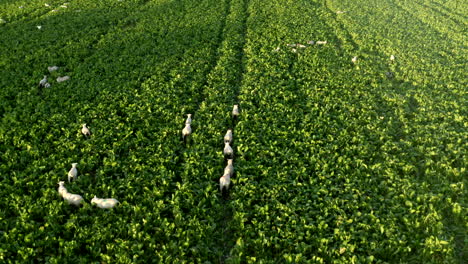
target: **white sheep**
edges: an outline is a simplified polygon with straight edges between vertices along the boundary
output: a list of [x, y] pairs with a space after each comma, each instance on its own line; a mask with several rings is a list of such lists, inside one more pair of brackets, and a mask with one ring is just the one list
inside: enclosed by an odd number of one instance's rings
[[306, 48], [306, 46], [302, 44], [297, 44], [295, 45], [299, 48]]
[[232, 148], [229, 143], [230, 142], [225, 142], [225, 146], [223, 151], [224, 155], [224, 156], [229, 157], [231, 157], [232, 158], [234, 153]]
[[190, 124], [186, 124], [182, 131], [182, 138], [185, 144], [186, 142], [187, 137], [191, 134], [192, 131], [191, 126]]
[[82, 201], [83, 201], [83, 197], [77, 194], [74, 194], [66, 192], [62, 194], [62, 196], [69, 204], [73, 204], [74, 205], [79, 206]]
[[278, 46], [277, 48], [272, 51], [276, 52], [279, 52], [280, 51], [280, 47]]
[[63, 82], [71, 79], [70, 78], [69, 76], [62, 76], [64, 77], [59, 77], [57, 78], [57, 82]]
[[81, 131], [84, 136], [87, 137], [91, 135], [91, 133], [89, 129], [86, 125], [87, 124], [83, 124], [82, 127]]
[[51, 86], [50, 83], [47, 82], [44, 86], [44, 88], [49, 88]]
[[70, 182], [72, 180], [76, 180], [78, 173], [76, 166], [77, 166], [77, 163], [72, 163], [72, 167], [68, 173], [68, 182]]
[[229, 176], [233, 176], [234, 172], [233, 161], [233, 159], [228, 159], [227, 162], [228, 160], [228, 164], [225, 168], [224, 171], [224, 175], [228, 174]]
[[391, 55], [390, 58], [391, 61], [394, 61], [395, 60], [395, 56], [393, 55]]
[[348, 11], [336, 11], [337, 14], [343, 14], [347, 12]]
[[327, 41], [316, 41], [316, 45], [323, 45], [327, 44]]
[[358, 58], [359, 57], [355, 56], [352, 58], [352, 62], [355, 63], [356, 63]]
[[47, 3], [43, 4], [47, 7], [49, 7], [51, 6]]
[[220, 184], [220, 190], [223, 194], [223, 191], [227, 191], [229, 190], [230, 182], [230, 177], [232, 177], [228, 174], [224, 174], [219, 180]]
[[191, 124], [192, 120], [191, 116], [192, 118], [192, 114], [187, 114], [187, 118], [185, 122], [185, 124]]
[[233, 107], [232, 114], [233, 119], [237, 119], [239, 115], [239, 108], [237, 104], [236, 103]]
[[224, 141], [226, 144], [226, 142], [230, 144], [231, 144], [233, 140], [233, 136], [232, 129], [228, 129], [224, 137]]
[[311, 40], [307, 42], [307, 44], [312, 45], [316, 44], [315, 43], [315, 41]]
[[37, 25], [39, 26], [36, 26], [39, 30], [43, 27], [41, 25]]
[[60, 68], [57, 66], [50, 66], [49, 68], [48, 66], [48, 71], [51, 72], [58, 70]]
[[65, 182], [63, 181], [59, 181], [59, 186], [58, 190], [59, 194], [63, 197], [64, 193], [67, 193], [68, 192], [64, 185]]
[[47, 83], [47, 76], [43, 76], [45, 77], [41, 80], [40, 79], [39, 86], [40, 87], [45, 87], [45, 86]]
[[97, 198], [95, 195], [94, 197], [91, 201], [91, 204], [96, 204], [99, 208], [106, 209], [113, 208], [119, 201], [113, 198]]

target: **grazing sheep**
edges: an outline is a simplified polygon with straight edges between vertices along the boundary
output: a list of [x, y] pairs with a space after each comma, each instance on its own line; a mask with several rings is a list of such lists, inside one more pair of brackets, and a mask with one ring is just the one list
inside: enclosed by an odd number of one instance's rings
[[323, 45], [327, 44], [327, 41], [317, 41], [316, 44], [319, 45]]
[[296, 44], [296, 47], [301, 48], [306, 48], [306, 46], [302, 44]]
[[44, 86], [44, 88], [49, 88], [51, 86], [50, 83], [47, 82]]
[[186, 126], [188, 123], [190, 125], [192, 121], [192, 117], [191, 119], [192, 115], [193, 114], [187, 114], [187, 118], [185, 122]]
[[226, 142], [230, 144], [232, 143], [233, 139], [232, 129], [228, 129], [224, 137], [224, 141], [226, 144]]
[[279, 52], [280, 51], [280, 47], [278, 47], [272, 51], [276, 52]]
[[233, 119], [236, 120], [238, 118], [239, 114], [239, 108], [237, 104], [236, 103], [233, 107], [232, 114]]
[[48, 66], [48, 71], [51, 72], [58, 70], [60, 68], [57, 66], [50, 66], [49, 68]]
[[229, 176], [233, 176], [234, 172], [233, 161], [233, 159], [228, 159], [228, 164], [225, 168], [224, 171], [224, 175], [228, 174]]
[[87, 124], [83, 124], [82, 127], [81, 131], [84, 136], [87, 137], [91, 135], [91, 133], [89, 129], [86, 125]]
[[186, 124], [183, 130], [182, 131], [182, 138], [184, 142], [185, 144], [186, 142], [187, 137], [191, 134], [192, 131], [191, 126], [190, 124]]
[[77, 194], [74, 194], [66, 192], [61, 196], [70, 204], [74, 204], [73, 205], [79, 206], [82, 201], [83, 201], [83, 197]]
[[95, 195], [94, 197], [91, 201], [91, 204], [96, 204], [98, 208], [107, 209], [115, 207], [116, 204], [120, 202], [119, 201], [113, 198], [97, 198]]
[[72, 180], [76, 180], [77, 178], [78, 172], [76, 167], [77, 165], [77, 163], [72, 163], [72, 167], [68, 173], [68, 182], [70, 182]]
[[0, 19], [0, 24], [2, 24], [6, 23], [6, 20], [5, 20], [1, 18]]
[[352, 58], [352, 62], [355, 63], [356, 63], [358, 58], [359, 57], [355, 56]]
[[294, 48], [290, 50], [294, 53], [297, 53], [297, 49]]
[[47, 76], [43, 76], [45, 77], [39, 82], [39, 87], [45, 87], [45, 86], [47, 83]]
[[49, 7], [51, 6], [47, 3], [43, 4], [47, 7]]
[[63, 82], [71, 79], [70, 78], [69, 76], [62, 76], [64, 77], [59, 77], [57, 78], [57, 82]]
[[395, 56], [393, 55], [391, 55], [390, 58], [391, 61], [394, 61], [395, 60]]
[[219, 180], [220, 184], [220, 190], [223, 196], [227, 195], [227, 191], [229, 190], [230, 182], [230, 177], [232, 177], [228, 174], [224, 174]]
[[227, 157], [233, 158], [233, 154], [234, 154], [232, 147], [230, 146], [229, 142], [225, 142], [225, 146], [223, 152], [224, 156]]
[[37, 25], [39, 26], [36, 26], [39, 30], [43, 27], [41, 25]]
[[315, 43], [315, 41], [311, 40], [307, 42], [307, 44], [312, 45], [316, 44]]
[[348, 11], [336, 11], [337, 14], [343, 14], [347, 12]]

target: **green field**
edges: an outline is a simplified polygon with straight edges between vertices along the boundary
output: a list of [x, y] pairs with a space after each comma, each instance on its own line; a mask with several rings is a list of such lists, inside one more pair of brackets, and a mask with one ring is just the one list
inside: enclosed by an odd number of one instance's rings
[[[0, 263], [465, 263], [468, 258], [468, 88], [468, 1], [458, 0], [71, 0], [67, 3], [55, 0], [0, 0]], [[234, 129], [235, 174], [227, 200], [219, 192], [219, 180], [227, 163], [223, 157], [223, 137], [229, 127]], [[66, 203], [57, 191], [59, 181], [65, 181], [69, 192], [82, 195], [84, 201], [80, 208]], [[89, 203], [93, 196], [116, 198], [121, 203], [108, 211]], [[181, 131], [188, 113], [193, 114], [192, 133], [186, 145], [181, 142]], [[78, 179], [68, 184], [66, 175], [74, 162], [78, 163]], [[235, 123], [230, 116], [234, 104], [239, 104], [242, 113]], [[88, 140], [79, 132], [85, 122], [93, 133]], [[44, 75], [48, 75], [49, 88], [37, 86]], [[57, 82], [57, 76], [71, 76], [69, 81]], [[48, 72], [49, 66], [59, 66], [58, 71]]]

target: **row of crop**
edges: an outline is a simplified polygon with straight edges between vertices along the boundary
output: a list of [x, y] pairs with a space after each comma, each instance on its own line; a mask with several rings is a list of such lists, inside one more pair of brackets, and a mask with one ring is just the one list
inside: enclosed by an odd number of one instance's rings
[[[235, 234], [237, 242], [232, 255], [242, 262], [284, 260], [297, 263], [302, 261], [333, 262], [414, 261], [424, 259], [430, 262], [453, 260], [456, 243], [452, 234], [446, 232], [440, 211], [448, 207], [442, 205], [444, 195], [459, 196], [463, 183], [438, 194], [427, 193], [429, 187], [413, 179], [421, 159], [431, 163], [431, 158], [414, 152], [414, 148], [406, 148], [400, 144], [417, 144], [423, 138], [406, 135], [406, 130], [412, 129], [408, 118], [425, 118], [425, 113], [418, 114], [416, 107], [420, 99], [401, 94], [402, 101], [388, 97], [396, 85], [411, 88], [410, 85], [387, 80], [380, 71], [390, 66], [375, 67], [350, 48], [343, 49], [339, 44], [353, 41], [337, 39], [346, 35], [326, 25], [337, 25], [319, 3], [301, 2], [284, 7], [278, 2], [251, 1], [247, 44], [247, 70], [240, 96], [243, 109], [243, 120], [237, 127], [237, 141], [244, 179], [236, 189], [236, 216], [242, 224]], [[310, 39], [329, 39], [329, 45], [323, 47], [311, 46], [296, 54], [285, 48], [287, 43], [303, 43]], [[446, 162], [452, 158], [461, 162], [461, 156], [451, 156], [447, 156], [435, 164], [440, 168], [451, 164]], [[426, 132], [424, 146], [429, 147], [435, 143], [434, 134]], [[304, 23], [304, 12], [316, 20], [312, 24]], [[358, 66], [352, 65], [350, 61], [354, 55], [359, 55]], [[279, 45], [283, 53], [275, 53], [271, 51]], [[461, 209], [452, 202], [448, 209]], [[463, 211], [458, 210], [456, 217], [460, 218]]]
[[[126, 24], [117, 26], [105, 35], [83, 46], [66, 47], [56, 53], [80, 54], [90, 43], [95, 50], [83, 57], [72, 56], [62, 63], [68, 66], [72, 78], [68, 83], [54, 84], [40, 95], [27, 91], [16, 96], [21, 107], [7, 113], [2, 123], [2, 141], [7, 143], [2, 150], [2, 174], [12, 176], [2, 183], [2, 188], [9, 193], [9, 200], [3, 201], [2, 224], [2, 259], [40, 259], [52, 262], [93, 260], [129, 262], [141, 259], [169, 259], [179, 255], [181, 246], [187, 242], [180, 238], [186, 232], [196, 232], [182, 229], [180, 206], [184, 203], [179, 196], [181, 165], [180, 125], [186, 112], [196, 109], [207, 71], [214, 57], [217, 37], [222, 25], [215, 18], [222, 14], [223, 3], [182, 1], [170, 3], [151, 3], [126, 18]], [[94, 195], [118, 198], [123, 204], [111, 213], [97, 211], [89, 203], [78, 209], [71, 208], [57, 198], [56, 183], [62, 178], [71, 162], [78, 162], [79, 180], [67, 187], [71, 192], [82, 193], [86, 201]], [[82, 140], [78, 124], [87, 122], [93, 133], [91, 140]], [[203, 12], [208, 10], [213, 16], [204, 17]], [[144, 255], [142, 250], [149, 250], [155, 254]]]

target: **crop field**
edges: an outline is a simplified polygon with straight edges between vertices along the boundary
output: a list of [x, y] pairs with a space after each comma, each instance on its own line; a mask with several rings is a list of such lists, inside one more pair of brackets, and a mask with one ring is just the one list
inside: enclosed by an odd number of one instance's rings
[[[465, 263], [468, 258], [468, 88], [468, 1], [454, 0], [15, 0], [1, 0], [0, 5], [0, 263]], [[228, 128], [233, 128], [234, 171], [228, 195], [221, 195], [219, 182], [227, 162], [223, 156], [223, 138]], [[61, 180], [69, 192], [83, 196], [80, 206], [67, 203], [58, 189]], [[95, 197], [116, 198], [119, 202], [113, 209], [102, 209], [90, 202]], [[192, 114], [191, 132], [185, 144], [180, 137], [188, 114]], [[77, 163], [77, 179], [67, 182], [72, 163]], [[239, 104], [240, 114], [236, 121], [230, 116], [234, 105]], [[83, 123], [92, 131], [90, 137], [81, 134]], [[47, 75], [47, 86], [38, 84]], [[69, 80], [57, 81], [67, 75]]]

